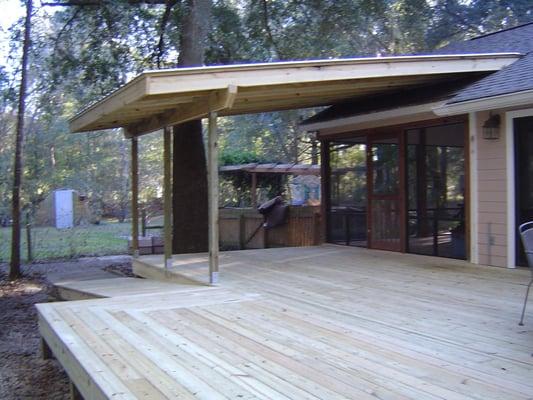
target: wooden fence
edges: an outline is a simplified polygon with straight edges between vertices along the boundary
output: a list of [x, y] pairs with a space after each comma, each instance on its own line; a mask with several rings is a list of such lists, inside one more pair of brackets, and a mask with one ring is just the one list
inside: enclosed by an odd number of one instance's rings
[[263, 216], [252, 208], [228, 208], [220, 209], [220, 244], [223, 249], [253, 249], [273, 247], [310, 246], [322, 243], [322, 236], [320, 207], [308, 206], [289, 207], [287, 224], [270, 229], [263, 229]]
[[[254, 208], [223, 208], [219, 210], [219, 225], [220, 245], [222, 250], [247, 249], [256, 249], [272, 247], [292, 247], [317, 245], [323, 243], [321, 221], [320, 206], [300, 206], [296, 207], [289, 207], [287, 224], [267, 230], [263, 228], [263, 216]], [[139, 254], [161, 254], [163, 250], [163, 240], [159, 233], [163, 229], [161, 218], [156, 218], [148, 227], [146, 219], [146, 213], [142, 212], [142, 234], [139, 239]], [[147, 230], [156, 230], [148, 235]], [[131, 242], [128, 247], [131, 248]]]

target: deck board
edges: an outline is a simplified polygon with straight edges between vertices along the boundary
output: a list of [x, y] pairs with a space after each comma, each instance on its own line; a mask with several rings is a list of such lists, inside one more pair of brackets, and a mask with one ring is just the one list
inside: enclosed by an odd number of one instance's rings
[[[86, 398], [223, 399], [531, 399], [533, 395], [533, 315], [527, 314], [525, 328], [517, 325], [521, 303], [529, 276], [527, 271], [474, 266], [464, 262], [331, 246], [222, 253], [220, 287], [176, 285], [176, 289], [155, 294], [145, 293], [101, 299], [38, 305], [43, 334], [71, 377]], [[171, 274], [183, 274], [190, 282], [207, 271], [204, 256], [177, 256]], [[146, 264], [153, 262], [157, 272], [157, 259], [143, 259]], [[84, 385], [89, 376], [92, 385]], [[61, 354], [72, 354], [71, 360]]]

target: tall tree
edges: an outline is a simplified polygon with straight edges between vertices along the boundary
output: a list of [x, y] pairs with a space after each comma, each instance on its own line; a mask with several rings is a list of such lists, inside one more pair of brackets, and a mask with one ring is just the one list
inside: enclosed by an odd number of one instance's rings
[[[174, 141], [173, 146], [173, 252], [178, 253], [201, 252], [207, 250], [208, 234], [207, 172], [201, 120], [197, 120], [175, 126], [173, 130]], [[209, 30], [212, 4], [210, 0], [187, 0], [182, 14], [178, 66], [183, 67], [199, 66], [203, 65], [207, 37]]]
[[20, 266], [21, 262], [20, 250], [21, 238], [21, 219], [20, 192], [22, 180], [23, 168], [23, 160], [24, 126], [27, 90], [27, 76], [31, 31], [31, 21], [33, 9], [33, 4], [32, 0], [26, 0], [26, 14], [24, 28], [24, 34], [20, 72], [20, 81], [15, 142], [14, 169], [13, 187], [12, 194], [12, 230], [11, 257], [9, 275], [9, 280], [14, 280], [20, 278], [21, 274], [21, 270]]

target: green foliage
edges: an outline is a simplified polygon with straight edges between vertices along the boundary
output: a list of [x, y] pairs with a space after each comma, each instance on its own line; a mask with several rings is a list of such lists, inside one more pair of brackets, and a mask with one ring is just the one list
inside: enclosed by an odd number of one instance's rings
[[244, 24], [235, 3], [227, 1], [219, 1], [214, 4], [213, 11], [212, 27], [209, 33], [209, 41], [205, 55], [206, 63], [210, 65], [224, 65], [238, 63], [243, 63], [254, 59], [254, 56], [250, 41], [246, 34]]
[[220, 157], [220, 164], [225, 166], [230, 165], [236, 165], [252, 163], [261, 163], [268, 162], [264, 159], [263, 159], [255, 153], [251, 151], [245, 151], [234, 149], [224, 149]]

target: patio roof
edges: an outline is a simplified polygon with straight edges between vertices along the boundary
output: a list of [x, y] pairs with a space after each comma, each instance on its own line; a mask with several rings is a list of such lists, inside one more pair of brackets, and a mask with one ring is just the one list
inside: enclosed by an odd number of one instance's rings
[[205, 117], [212, 110], [222, 116], [332, 105], [343, 100], [384, 93], [455, 79], [459, 76], [486, 71], [496, 71], [513, 62], [520, 56], [516, 53], [492, 54], [430, 55], [302, 61], [175, 69], [144, 72], [130, 82], [78, 114], [70, 122], [70, 131], [79, 132], [124, 127], [128, 136], [137, 136], [180, 123]]

